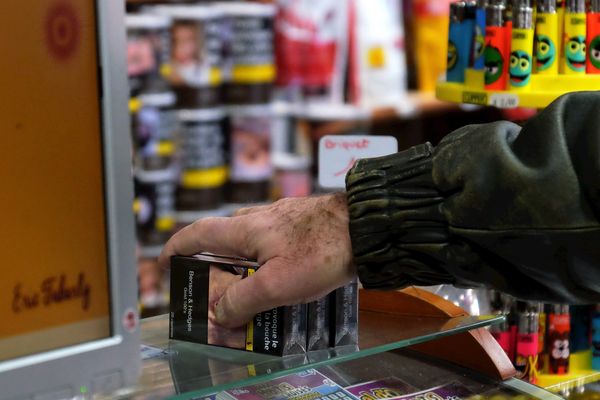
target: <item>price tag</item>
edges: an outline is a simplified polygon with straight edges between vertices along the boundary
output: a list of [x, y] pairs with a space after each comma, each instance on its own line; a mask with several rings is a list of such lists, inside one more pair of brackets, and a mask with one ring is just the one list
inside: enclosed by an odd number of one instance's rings
[[500, 108], [515, 108], [519, 106], [519, 98], [516, 94], [502, 93], [495, 93], [490, 96], [489, 105], [494, 106]]
[[377, 157], [392, 154], [398, 151], [398, 145], [397, 141], [394, 137], [388, 136], [348, 135], [331, 135], [322, 137], [319, 143], [319, 185], [324, 188], [334, 188], [336, 189], [345, 187], [345, 175], [352, 167], [358, 159]]

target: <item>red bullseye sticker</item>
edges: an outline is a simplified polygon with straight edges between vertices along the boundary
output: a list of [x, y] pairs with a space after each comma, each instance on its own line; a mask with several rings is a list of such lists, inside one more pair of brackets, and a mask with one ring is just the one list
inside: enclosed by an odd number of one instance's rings
[[75, 53], [78, 47], [80, 38], [80, 25], [77, 13], [73, 6], [68, 3], [58, 3], [49, 8], [46, 18], [45, 25], [46, 44], [52, 55], [59, 60], [67, 60]]
[[125, 310], [125, 311], [122, 318], [122, 323], [123, 327], [126, 331], [131, 333], [135, 331], [138, 325], [138, 314], [131, 308], [129, 308]]

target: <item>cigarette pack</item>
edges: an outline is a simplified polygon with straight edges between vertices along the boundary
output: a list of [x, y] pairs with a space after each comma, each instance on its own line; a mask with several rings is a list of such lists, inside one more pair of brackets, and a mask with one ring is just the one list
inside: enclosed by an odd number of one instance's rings
[[352, 282], [336, 290], [330, 294], [330, 347], [353, 346], [358, 346], [358, 284], [357, 280], [353, 280]]
[[310, 351], [323, 350], [329, 348], [330, 336], [330, 296], [326, 296], [318, 300], [308, 304], [307, 346], [307, 350]]
[[259, 267], [257, 263], [245, 259], [217, 256], [210, 254], [200, 254], [192, 257], [175, 256], [171, 258], [170, 319], [170, 339], [181, 340], [280, 356], [305, 353], [306, 349], [306, 327], [307, 316], [306, 305], [280, 307], [257, 314], [252, 321], [243, 327], [234, 329], [225, 328], [215, 323], [214, 307], [229, 286], [254, 273]]

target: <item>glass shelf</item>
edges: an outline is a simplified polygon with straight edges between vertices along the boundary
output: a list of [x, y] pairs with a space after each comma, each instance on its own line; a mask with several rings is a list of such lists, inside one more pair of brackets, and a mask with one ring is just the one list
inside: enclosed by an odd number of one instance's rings
[[242, 351], [178, 341], [168, 341], [168, 315], [143, 320], [141, 336], [142, 344], [143, 372], [138, 386], [112, 394], [111, 398], [150, 398], [174, 396], [183, 399], [198, 398], [235, 387], [257, 383], [309, 368], [315, 368], [361, 358], [490, 325], [502, 321], [504, 317], [492, 316], [465, 316], [450, 318], [410, 317], [367, 311], [359, 311], [359, 348], [338, 348], [296, 356], [276, 357]]

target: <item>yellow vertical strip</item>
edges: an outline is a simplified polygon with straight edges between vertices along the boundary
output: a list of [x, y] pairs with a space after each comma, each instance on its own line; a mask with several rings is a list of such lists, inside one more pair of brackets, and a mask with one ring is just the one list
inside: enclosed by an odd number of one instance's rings
[[[254, 322], [253, 320], [247, 323], [246, 332], [246, 351], [250, 351], [251, 353], [253, 350], [253, 345], [254, 339], [253, 341], [254, 331]], [[250, 268], [246, 271], [248, 271], [248, 276], [252, 275], [255, 271], [255, 269]]]

